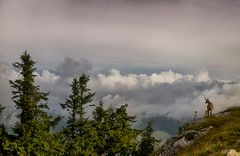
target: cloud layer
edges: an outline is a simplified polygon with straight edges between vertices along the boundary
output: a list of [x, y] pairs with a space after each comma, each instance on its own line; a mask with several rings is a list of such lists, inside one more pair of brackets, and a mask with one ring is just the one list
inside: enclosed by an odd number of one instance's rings
[[[129, 104], [129, 114], [136, 115], [138, 120], [150, 117], [164, 116], [179, 120], [190, 119], [194, 116], [194, 111], [198, 111], [198, 116], [203, 116], [206, 106], [204, 103], [204, 97], [208, 97], [214, 104], [214, 113], [218, 112], [232, 106], [240, 106], [240, 82], [238, 81], [215, 80], [210, 77], [208, 72], [205, 68], [195, 75], [187, 75], [175, 72], [171, 70], [158, 73], [153, 73], [149, 75], [145, 74], [136, 74], [132, 73], [126, 74], [120, 74], [122, 73], [114, 68], [107, 73], [103, 74], [96, 71], [92, 71], [92, 75], [89, 84], [90, 88], [97, 93], [93, 103], [97, 103], [100, 99], [104, 101], [106, 107], [110, 105], [117, 106], [127, 103]], [[60, 108], [59, 103], [64, 102], [65, 98], [70, 94], [70, 90], [69, 85], [73, 77], [66, 73], [59, 75], [46, 69], [46, 70], [36, 72], [36, 83], [41, 86], [43, 91], [50, 91], [49, 102], [51, 114], [59, 115], [66, 115], [66, 112]], [[5, 110], [3, 120], [7, 121], [8, 125], [13, 125], [16, 120], [15, 116], [17, 112], [11, 100], [11, 90], [8, 84], [9, 79], [13, 80], [17, 78], [19, 74], [15, 71], [5, 62], [0, 62], [1, 71], [0, 78], [1, 92], [0, 102], [8, 108]], [[55, 71], [59, 70], [63, 63], [61, 63]]]
[[[117, 105], [125, 103], [129, 103], [130, 110], [131, 114], [148, 117], [155, 116], [166, 116], [177, 119], [191, 118], [196, 110], [202, 117], [206, 107], [204, 103], [204, 97], [210, 97], [215, 105], [215, 112], [221, 111], [231, 106], [240, 105], [238, 104], [239, 88], [239, 82], [231, 82], [216, 80], [212, 80], [206, 70], [201, 71], [195, 75], [184, 75], [171, 71], [166, 71], [158, 74], [154, 73], [150, 75], [140, 74], [132, 74], [122, 75], [118, 70], [112, 70], [108, 75], [98, 74], [97, 78], [92, 80], [92, 87], [96, 89], [99, 96], [98, 98], [103, 98], [104, 102], [110, 104]], [[105, 97], [104, 94], [108, 94]]]

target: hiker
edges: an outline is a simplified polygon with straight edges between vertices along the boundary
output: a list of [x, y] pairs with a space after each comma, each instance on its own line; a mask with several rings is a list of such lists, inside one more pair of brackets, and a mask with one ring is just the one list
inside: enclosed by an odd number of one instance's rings
[[207, 116], [212, 116], [213, 107], [213, 103], [207, 98], [205, 98], [205, 103], [207, 104], [207, 108], [206, 112]]

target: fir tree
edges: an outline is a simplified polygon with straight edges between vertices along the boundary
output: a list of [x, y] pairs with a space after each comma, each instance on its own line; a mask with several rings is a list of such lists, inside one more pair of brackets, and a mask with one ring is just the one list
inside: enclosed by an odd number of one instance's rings
[[85, 75], [87, 74], [83, 74], [78, 78], [74, 78], [71, 85], [70, 85], [72, 90], [72, 94], [67, 98], [65, 103], [60, 105], [63, 107], [62, 108], [67, 110], [68, 111], [70, 116], [68, 117], [67, 126], [69, 128], [70, 132], [69, 132], [71, 137], [74, 138], [76, 137], [77, 133], [79, 133], [79, 128], [81, 128], [82, 127], [78, 124], [84, 124], [82, 123], [86, 122], [86, 118], [84, 117], [85, 113], [84, 109], [88, 106], [91, 101], [92, 103], [92, 101], [95, 94], [90, 91], [92, 90], [87, 87], [87, 84], [89, 80], [89, 76]]
[[144, 130], [142, 134], [142, 138], [140, 143], [139, 146], [139, 152], [138, 152], [139, 154], [137, 155], [145, 156], [149, 156], [152, 152], [153, 154], [155, 142], [155, 138], [153, 136], [152, 138], [153, 131], [152, 124], [150, 121], [147, 126]]
[[127, 105], [124, 105], [119, 108], [113, 108], [111, 105], [108, 109], [104, 110], [102, 101], [100, 102], [93, 113], [95, 126], [97, 130], [98, 137], [100, 141], [95, 148], [96, 148], [97, 152], [99, 155], [106, 154], [111, 156], [112, 155], [120, 154], [123, 155], [130, 155], [135, 148], [136, 144], [136, 138], [137, 134], [136, 132], [132, 127], [132, 125], [135, 121], [135, 117], [131, 116], [130, 117], [126, 111], [127, 109]]
[[2, 113], [5, 108], [6, 107], [2, 107], [0, 103], [0, 117]]
[[65, 128], [64, 133], [66, 137], [66, 155], [90, 155], [94, 153], [94, 148], [93, 148], [96, 143], [96, 133], [95, 128], [92, 127], [89, 121], [85, 116], [85, 110], [87, 106], [88, 108], [90, 101], [91, 103], [95, 94], [90, 91], [92, 90], [88, 88], [87, 85], [89, 78], [86, 74], [82, 74], [79, 78], [74, 78], [71, 85], [72, 93], [66, 100], [65, 104], [61, 104], [62, 108], [67, 110], [69, 114], [66, 130]]
[[49, 109], [47, 102], [49, 93], [45, 93], [40, 91], [40, 87], [35, 84], [35, 79], [36, 75], [34, 74], [36, 70], [34, 66], [36, 62], [33, 61], [29, 53], [25, 52], [20, 56], [20, 61], [13, 64], [16, 69], [20, 71], [20, 78], [14, 81], [9, 81], [13, 89], [12, 93], [13, 95], [12, 99], [16, 105], [17, 109], [22, 110], [18, 116], [19, 120], [14, 129], [16, 137], [15, 141], [6, 141], [4, 144], [4, 150], [8, 152], [9, 155], [21, 154], [26, 155], [57, 154], [61, 154], [62, 150], [57, 142], [57, 139], [50, 133], [50, 129], [56, 125], [60, 119], [60, 116], [54, 119], [50, 116], [43, 110]]
[[119, 108], [115, 108], [115, 109], [111, 107], [108, 109], [108, 117], [107, 121], [110, 128], [108, 135], [107, 141], [107, 147], [109, 155], [121, 154], [122, 155], [129, 155], [135, 149], [136, 143], [136, 139], [137, 135], [136, 131], [132, 128], [132, 125], [135, 121], [135, 117], [131, 116], [127, 113], [127, 109], [128, 105], [126, 104], [124, 105], [123, 105]]
[[[3, 124], [1, 124], [0, 127], [0, 143], [4, 142], [5, 138], [6, 140], [7, 134], [5, 128]], [[1, 143], [0, 146], [0, 155], [1, 155], [5, 154], [3, 152], [3, 147]], [[2, 107], [0, 103], [0, 118], [1, 120], [1, 115], [3, 110], [4, 110], [5, 107]]]
[[69, 98], [67, 98], [65, 103], [60, 105], [62, 106], [62, 108], [67, 110], [68, 111], [70, 116], [69, 117], [67, 123], [71, 134], [70, 134], [73, 140], [76, 136], [76, 133], [77, 119], [78, 114], [79, 110], [79, 108], [80, 94], [78, 82], [77, 78], [74, 78], [72, 84], [70, 85], [72, 90], [72, 95], [69, 96]]
[[103, 101], [100, 101], [98, 105], [97, 105], [95, 109], [92, 113], [93, 113], [93, 119], [92, 123], [96, 130], [99, 141], [97, 145], [96, 143], [95, 149], [99, 156], [103, 154], [107, 152], [106, 151], [105, 147], [107, 143], [106, 141], [108, 129], [108, 125], [106, 123], [107, 112], [103, 107]]

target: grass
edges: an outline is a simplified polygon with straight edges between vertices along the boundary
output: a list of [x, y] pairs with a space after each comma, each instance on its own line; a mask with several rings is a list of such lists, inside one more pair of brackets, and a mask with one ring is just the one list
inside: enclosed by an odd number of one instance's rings
[[178, 154], [178, 155], [183, 156], [196, 156], [194, 155], [201, 156], [220, 156], [225, 154], [220, 153], [224, 150], [234, 149], [239, 152], [240, 152], [240, 107], [233, 107], [224, 111], [223, 113], [225, 113], [229, 112], [229, 114], [221, 116], [215, 117], [215, 116], [207, 118], [201, 122], [190, 124], [182, 127], [184, 127], [184, 131], [187, 130], [194, 130], [198, 131], [204, 128], [211, 126], [215, 127], [214, 128], [210, 130], [208, 134], [204, 136], [203, 136], [197, 140], [192, 144], [186, 147], [181, 149]]

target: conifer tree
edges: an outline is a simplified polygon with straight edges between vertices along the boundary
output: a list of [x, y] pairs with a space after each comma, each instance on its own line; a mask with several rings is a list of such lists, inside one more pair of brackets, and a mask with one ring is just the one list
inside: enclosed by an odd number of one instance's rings
[[124, 155], [128, 155], [135, 149], [136, 143], [137, 132], [133, 129], [132, 125], [135, 121], [135, 116], [131, 116], [127, 113], [127, 109], [128, 105], [126, 104], [124, 105], [123, 105], [119, 108], [109, 108], [108, 111], [109, 118], [107, 122], [108, 122], [110, 128], [109, 135], [107, 141], [107, 145], [108, 153], [111, 155], [119, 154]]
[[135, 148], [136, 144], [136, 138], [137, 134], [136, 132], [132, 127], [132, 125], [135, 121], [135, 117], [128, 115], [127, 110], [127, 105], [124, 105], [119, 108], [115, 108], [111, 106], [108, 109], [104, 110], [103, 107], [103, 102], [100, 102], [93, 113], [94, 121], [100, 143], [95, 147], [99, 155], [106, 154], [111, 156], [112, 155], [120, 154], [123, 155], [130, 155]]
[[[1, 124], [0, 127], [0, 144], [1, 142], [2, 143], [6, 137], [7, 135], [5, 128], [3, 124]], [[5, 107], [2, 107], [0, 103], [0, 118], [1, 120], [1, 115], [3, 110], [4, 110]], [[1, 144], [0, 145], [0, 155], [3, 155], [3, 149], [2, 144]]]
[[[28, 123], [33, 121], [34, 120], [40, 122], [45, 122], [47, 126], [50, 122], [50, 116], [42, 109], [49, 109], [47, 104], [46, 102], [48, 99], [48, 94], [50, 93], [45, 93], [40, 91], [40, 87], [34, 84], [36, 82], [34, 82], [36, 75], [33, 73], [37, 70], [34, 66], [36, 62], [33, 61], [30, 55], [25, 51], [21, 56], [20, 58], [21, 62], [17, 62], [12, 65], [17, 69], [20, 70], [20, 75], [21, 75], [20, 79], [18, 79], [14, 81], [9, 81], [11, 85], [11, 86], [14, 90], [12, 92], [13, 96], [12, 98], [15, 104], [16, 104], [16, 108], [21, 110], [21, 112], [19, 116], [20, 122], [16, 130], [19, 138], [24, 137], [29, 134], [29, 129], [25, 129], [28, 127]], [[45, 128], [47, 129], [50, 127], [48, 126]]]
[[69, 113], [70, 116], [69, 117], [67, 122], [69, 129], [71, 137], [73, 140], [76, 136], [76, 133], [77, 119], [78, 114], [76, 113], [80, 110], [79, 109], [80, 93], [78, 85], [78, 81], [77, 78], [74, 78], [72, 84], [70, 85], [72, 90], [72, 95], [69, 96], [69, 98], [67, 98], [65, 103], [64, 104], [60, 104], [64, 110], [65, 108]]
[[155, 138], [152, 136], [153, 132], [152, 124], [150, 121], [147, 126], [144, 130], [142, 134], [142, 138], [140, 143], [139, 146], [138, 155], [145, 156], [149, 156], [152, 152], [153, 154], [155, 142]]
[[69, 112], [69, 115], [66, 128], [64, 131], [64, 133], [66, 137], [66, 155], [90, 155], [94, 153], [94, 148], [93, 148], [96, 143], [96, 133], [95, 128], [92, 127], [89, 120], [85, 117], [85, 110], [87, 106], [88, 108], [90, 101], [91, 103], [95, 94], [90, 91], [92, 90], [88, 88], [87, 85], [89, 78], [86, 74], [82, 74], [79, 78], [74, 78], [71, 85], [72, 93], [66, 100], [65, 104], [61, 104], [62, 108], [65, 109]]
[[0, 117], [5, 107], [2, 107], [0, 103]]
[[92, 113], [93, 113], [93, 119], [92, 123], [93, 127], [95, 127], [99, 141], [94, 148], [98, 154], [98, 155], [102, 155], [102, 154], [106, 153], [106, 149], [105, 148], [107, 143], [106, 140], [108, 132], [108, 126], [106, 120], [107, 116], [107, 112], [103, 107], [103, 101], [100, 101], [98, 105], [97, 105], [95, 109]]
[[17, 109], [22, 110], [18, 116], [19, 120], [14, 129], [16, 137], [15, 141], [5, 141], [4, 148], [8, 153], [10, 155], [20, 154], [27, 155], [56, 154], [60, 155], [62, 150], [57, 142], [55, 137], [50, 133], [50, 129], [56, 125], [60, 119], [60, 116], [54, 119], [50, 116], [43, 110], [49, 109], [47, 102], [49, 93], [45, 93], [40, 91], [40, 87], [35, 84], [35, 79], [36, 75], [34, 74], [36, 70], [34, 66], [36, 62], [33, 61], [29, 53], [25, 52], [20, 56], [20, 61], [13, 64], [16, 69], [20, 71], [20, 75], [18, 80], [13, 81], [9, 81], [11, 86], [14, 90], [12, 92], [13, 96], [12, 99], [16, 105]]
[[72, 94], [67, 98], [65, 103], [60, 105], [62, 106], [62, 108], [67, 110], [68, 111], [70, 116], [68, 117], [67, 126], [69, 128], [69, 132], [71, 137], [74, 138], [76, 137], [77, 133], [79, 133], [79, 127], [81, 130], [81, 126], [78, 124], [81, 124], [85, 122], [86, 120], [85, 116], [84, 118], [85, 112], [84, 108], [85, 109], [93, 99], [95, 93], [92, 93], [90, 88], [89, 90], [88, 86], [87, 88], [87, 84], [89, 80], [89, 76], [85, 75], [87, 74], [83, 74], [78, 78], [74, 78], [71, 85]]

